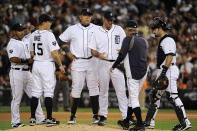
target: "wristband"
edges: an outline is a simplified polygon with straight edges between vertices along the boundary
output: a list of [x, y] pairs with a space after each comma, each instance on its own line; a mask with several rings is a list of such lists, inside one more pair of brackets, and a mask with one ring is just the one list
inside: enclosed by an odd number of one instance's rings
[[163, 69], [161, 73], [162, 76], [165, 76], [168, 69], [168, 67], [164, 65], [162, 67]]

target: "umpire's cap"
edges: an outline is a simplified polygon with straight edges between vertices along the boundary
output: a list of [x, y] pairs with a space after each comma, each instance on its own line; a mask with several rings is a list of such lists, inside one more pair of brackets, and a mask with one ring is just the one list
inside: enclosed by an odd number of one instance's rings
[[49, 21], [49, 22], [53, 22], [55, 20], [48, 15], [46, 14], [41, 14], [39, 17], [39, 21], [40, 25], [41, 23]]
[[21, 24], [18, 23], [14, 24], [11, 28], [12, 31], [24, 31], [22, 30], [27, 29]]
[[115, 19], [113, 13], [111, 11], [108, 11], [104, 12], [104, 16], [103, 14], [104, 18], [105, 18], [110, 21], [113, 21]]
[[137, 28], [138, 26], [137, 22], [133, 20], [128, 20], [125, 26], [125, 28]]
[[83, 8], [80, 13], [80, 15], [84, 15], [91, 16], [93, 15], [90, 9], [88, 8]]
[[160, 28], [160, 27], [164, 30], [168, 30], [171, 28], [168, 28], [166, 23], [163, 19], [159, 17], [155, 17], [150, 25], [150, 28], [153, 29]]

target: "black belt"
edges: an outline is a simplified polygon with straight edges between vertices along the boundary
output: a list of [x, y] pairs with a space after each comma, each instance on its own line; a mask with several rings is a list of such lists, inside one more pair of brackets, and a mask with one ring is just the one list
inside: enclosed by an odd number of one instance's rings
[[110, 60], [104, 59], [105, 61], [114, 62], [116, 61], [114, 60]]
[[91, 59], [93, 57], [91, 56], [87, 58], [81, 57], [76, 57], [76, 59]]
[[[22, 71], [29, 71], [29, 68], [25, 69], [26, 68], [22, 68]], [[13, 68], [11, 69], [17, 70], [21, 70], [21, 68]]]

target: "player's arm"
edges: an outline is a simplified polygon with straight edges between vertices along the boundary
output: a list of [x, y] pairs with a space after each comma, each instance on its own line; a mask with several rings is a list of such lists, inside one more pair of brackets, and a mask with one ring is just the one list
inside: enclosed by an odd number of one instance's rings
[[65, 73], [65, 71], [61, 61], [57, 50], [53, 50], [51, 53], [51, 55], [55, 61], [58, 65], [61, 72], [64, 73]]
[[162, 46], [162, 48], [166, 56], [166, 60], [164, 65], [161, 67], [163, 68], [161, 74], [160, 75], [161, 77], [165, 76], [167, 71], [171, 64], [173, 59], [173, 56], [177, 55], [175, 54], [176, 52], [176, 45], [173, 39], [167, 39]]
[[10, 61], [14, 63], [21, 64], [29, 64], [31, 60], [32, 59], [22, 59], [17, 57], [14, 57], [10, 58]]
[[71, 42], [65, 42], [60, 39], [59, 40], [59, 45], [63, 50], [64, 52], [65, 50], [66, 55], [71, 59], [69, 60], [73, 60], [72, 61], [76, 59], [76, 57], [70, 52], [70, 48], [69, 43]]
[[122, 46], [119, 53], [118, 57], [112, 66], [112, 69], [116, 68], [117, 66], [118, 65], [123, 61], [126, 56], [128, 52], [130, 42], [131, 38], [127, 37], [126, 36], [122, 43]]
[[91, 49], [91, 53], [93, 56], [103, 60], [104, 58], [105, 60], [106, 55], [105, 57], [105, 53], [100, 53], [97, 51], [93, 49]]

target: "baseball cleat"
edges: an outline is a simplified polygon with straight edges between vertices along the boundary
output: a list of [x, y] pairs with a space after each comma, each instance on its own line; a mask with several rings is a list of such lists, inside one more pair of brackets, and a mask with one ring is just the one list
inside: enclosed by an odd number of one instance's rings
[[25, 126], [25, 125], [21, 123], [17, 123], [17, 124], [12, 125], [12, 128], [16, 128]]
[[98, 116], [99, 115], [94, 115], [92, 119], [92, 124], [98, 124], [99, 121]]
[[123, 128], [123, 130], [128, 130], [130, 125], [129, 122], [128, 123], [125, 119], [123, 120], [118, 120], [117, 124]]
[[98, 123], [99, 126], [104, 126], [106, 123], [107, 118], [103, 116], [100, 116], [100, 119]]
[[154, 129], [155, 128], [155, 124], [153, 123], [149, 123], [149, 124], [146, 122], [144, 122], [144, 125], [146, 129]]
[[174, 125], [173, 131], [182, 131], [190, 129], [192, 127], [191, 124], [187, 124], [189, 125], [185, 124], [183, 125], [179, 124], [175, 126]]
[[31, 118], [29, 122], [30, 124], [30, 126], [32, 126], [36, 125], [36, 119], [35, 118]]
[[66, 123], [71, 124], [75, 124], [76, 122], [76, 117], [75, 116], [71, 116], [69, 121]]
[[134, 117], [131, 117], [130, 121], [129, 119], [129, 126], [134, 125], [136, 125], [137, 121], [132, 118]]
[[145, 131], [145, 129], [144, 125], [140, 126], [135, 125], [134, 127], [129, 129], [129, 131]]
[[56, 121], [56, 119], [54, 118], [50, 119], [47, 119], [46, 122], [46, 127], [50, 127], [53, 126], [61, 124], [60, 123], [60, 121]]
[[36, 125], [41, 125], [46, 124], [46, 119], [44, 119], [44, 120], [40, 122], [36, 122]]

